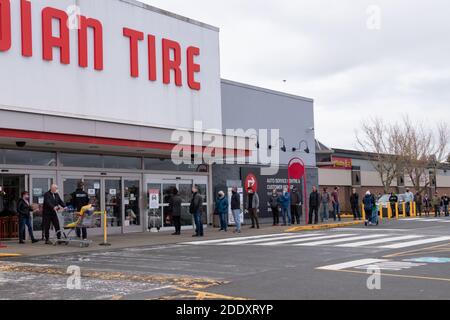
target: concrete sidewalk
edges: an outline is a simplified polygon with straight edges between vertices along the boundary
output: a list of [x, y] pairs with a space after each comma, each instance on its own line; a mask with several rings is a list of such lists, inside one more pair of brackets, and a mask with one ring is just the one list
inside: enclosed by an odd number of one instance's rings
[[176, 243], [192, 241], [193, 239], [202, 240], [211, 240], [242, 236], [252, 236], [290, 232], [314, 230], [321, 227], [328, 228], [343, 226], [340, 222], [332, 222], [327, 224], [321, 224], [313, 226], [298, 225], [286, 226], [281, 226], [261, 225], [261, 229], [252, 229], [247, 225], [242, 227], [242, 234], [233, 233], [234, 228], [230, 227], [228, 232], [219, 232], [217, 228], [209, 227], [205, 229], [205, 236], [202, 238], [192, 238], [192, 230], [184, 230], [180, 236], [172, 236], [173, 231], [164, 231], [156, 233], [151, 232], [143, 233], [133, 233], [108, 236], [108, 241], [112, 246], [100, 246], [99, 244], [103, 242], [103, 236], [93, 236], [88, 239], [94, 242], [88, 248], [81, 248], [76, 243], [67, 245], [47, 245], [43, 242], [32, 244], [28, 241], [24, 244], [19, 244], [17, 240], [0, 242], [7, 248], [0, 248], [0, 258], [17, 255], [24, 256], [34, 256], [49, 255], [65, 253], [73, 253], [95, 251], [103, 251], [113, 249], [129, 248], [138, 247], [176, 244]]

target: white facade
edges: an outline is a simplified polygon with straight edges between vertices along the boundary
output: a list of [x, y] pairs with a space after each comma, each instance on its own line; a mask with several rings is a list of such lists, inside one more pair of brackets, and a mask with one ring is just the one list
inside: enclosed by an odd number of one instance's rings
[[[221, 130], [221, 100], [219, 44], [219, 31], [215, 28], [170, 14], [161, 14], [160, 10], [129, 0], [56, 0], [32, 1], [32, 57], [24, 57], [21, 53], [21, 18], [20, 1], [13, 0], [11, 4], [12, 36], [12, 46], [8, 51], [0, 52], [0, 109], [20, 111], [156, 127], [192, 129], [194, 120], [203, 121], [203, 127]], [[75, 4], [79, 6], [82, 15], [99, 20], [103, 27], [103, 45], [104, 69], [100, 71], [93, 70], [93, 32], [88, 32], [88, 68], [81, 68], [78, 64], [78, 29], [70, 30], [70, 64], [61, 64], [59, 49], [53, 48], [53, 61], [44, 61], [42, 49], [42, 9], [48, 6], [65, 11]], [[181, 48], [182, 87], [176, 86], [171, 72], [172, 83], [164, 84], [162, 80], [162, 41], [163, 37], [178, 42]], [[144, 40], [139, 42], [139, 78], [130, 77], [130, 39], [123, 35], [123, 28], [131, 28], [144, 33]], [[201, 65], [201, 70], [195, 74], [195, 80], [201, 83], [201, 90], [194, 90], [189, 87], [187, 81], [187, 58], [186, 51], [189, 46], [200, 48], [200, 55], [195, 57], [195, 63]], [[154, 35], [156, 40], [156, 53], [157, 81], [149, 81], [147, 34]], [[59, 22], [53, 20], [53, 36], [59, 36]]]

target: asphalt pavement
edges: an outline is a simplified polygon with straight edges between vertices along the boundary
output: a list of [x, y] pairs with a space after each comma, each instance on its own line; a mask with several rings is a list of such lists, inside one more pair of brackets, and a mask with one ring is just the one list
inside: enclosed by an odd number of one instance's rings
[[[384, 221], [377, 227], [355, 226], [322, 230], [287, 232], [278, 228], [267, 228], [263, 231], [244, 230], [239, 236], [231, 233], [211, 236], [204, 239], [186, 237], [157, 244], [98, 249], [63, 253], [4, 258], [0, 267], [0, 299], [228, 299], [322, 299], [329, 300], [340, 299], [363, 300], [392, 299], [427, 299], [431, 300], [450, 299], [450, 218], [407, 218], [397, 221]], [[75, 278], [77, 267], [81, 273], [81, 278]], [[220, 233], [210, 229], [209, 233]]]

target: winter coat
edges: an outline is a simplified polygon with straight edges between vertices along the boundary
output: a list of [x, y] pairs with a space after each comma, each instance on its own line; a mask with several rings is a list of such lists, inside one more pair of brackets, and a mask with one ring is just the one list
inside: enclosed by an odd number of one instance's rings
[[218, 197], [216, 200], [216, 211], [219, 215], [223, 215], [228, 213], [229, 202], [228, 201], [227, 197], [223, 196], [224, 197]]
[[356, 208], [358, 207], [360, 202], [359, 201], [359, 194], [357, 193], [355, 193], [350, 196], [350, 203], [352, 207], [352, 208]]
[[278, 200], [279, 196], [276, 194], [272, 194], [269, 198], [269, 204], [270, 208], [277, 208], [279, 206], [279, 202]]
[[33, 211], [29, 203], [27, 203], [24, 199], [20, 199], [18, 202], [17, 208], [17, 212], [20, 218], [26, 218], [30, 217], [30, 213]]
[[314, 191], [310, 193], [309, 200], [309, 204], [310, 208], [319, 208], [321, 200], [321, 197], [318, 191]]
[[189, 211], [191, 214], [200, 213], [203, 201], [203, 200], [202, 196], [198, 193], [194, 193], [192, 197], [189, 209]]
[[[255, 193], [253, 194], [252, 203], [252, 208], [258, 210], [259, 208], [260, 203], [259, 201], [259, 197], [257, 193]], [[247, 195], [247, 202], [245, 207], [246, 209], [250, 209], [249, 202], [249, 198]]]
[[299, 205], [302, 201], [302, 195], [297, 191], [292, 191], [291, 194], [291, 205]]
[[290, 194], [287, 192], [284, 193], [284, 194], [279, 197], [279, 201], [280, 205], [283, 209], [285, 209], [289, 208], [291, 200], [290, 198]]
[[232, 194], [231, 201], [231, 210], [236, 210], [241, 209], [240, 196], [237, 192], [233, 192]]
[[365, 211], [371, 212], [376, 205], [375, 197], [371, 194], [368, 194], [367, 196], [366, 194], [363, 200]]
[[178, 195], [174, 195], [170, 197], [169, 202], [169, 209], [172, 215], [172, 216], [177, 217], [181, 216], [181, 212], [182, 200], [180, 196]]

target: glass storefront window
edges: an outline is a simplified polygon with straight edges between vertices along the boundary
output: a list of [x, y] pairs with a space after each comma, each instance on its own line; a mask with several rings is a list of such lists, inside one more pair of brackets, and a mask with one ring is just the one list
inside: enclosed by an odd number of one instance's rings
[[117, 169], [136, 169], [140, 170], [142, 166], [141, 162], [141, 158], [128, 157], [112, 156], [105, 156], [107, 155], [103, 156], [104, 164], [104, 168]]
[[139, 186], [141, 181], [137, 180], [124, 180], [124, 195], [125, 215], [126, 223], [130, 226], [137, 226], [141, 225], [140, 218], [140, 209], [139, 202], [140, 188]]
[[103, 168], [103, 164], [102, 155], [80, 154], [61, 153], [60, 157], [61, 165], [65, 167], [75, 167], [98, 168]]
[[189, 164], [175, 165], [171, 159], [145, 158], [144, 161], [144, 166], [145, 170], [149, 170], [172, 171], [196, 172], [208, 172], [208, 166], [203, 164], [199, 165]]
[[45, 166], [50, 167], [56, 166], [56, 154], [51, 152], [44, 152], [21, 150], [8, 150], [4, 149], [6, 150], [2, 150], [3, 158], [2, 156], [1, 160], [4, 164], [17, 165], [22, 165]]

